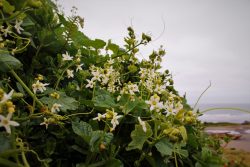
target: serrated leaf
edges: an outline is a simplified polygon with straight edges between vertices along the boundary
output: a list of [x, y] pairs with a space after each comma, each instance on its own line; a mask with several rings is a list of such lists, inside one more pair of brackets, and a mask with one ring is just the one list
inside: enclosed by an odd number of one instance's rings
[[16, 82], [16, 84], [18, 91], [25, 95], [26, 94], [23, 88], [19, 82]]
[[44, 151], [45, 155], [48, 156], [52, 155], [54, 153], [56, 146], [56, 140], [54, 138], [51, 138], [47, 139]]
[[61, 112], [62, 111], [71, 110], [75, 110], [77, 109], [79, 104], [78, 101], [77, 101], [73, 98], [66, 95], [65, 92], [62, 92], [50, 90], [48, 91], [47, 92], [47, 93], [54, 92], [58, 93], [60, 95], [59, 99], [54, 98], [49, 96], [50, 97], [43, 97], [39, 100], [42, 102], [48, 105], [50, 109], [55, 103], [62, 105], [62, 107], [60, 107]]
[[2, 1], [3, 6], [3, 10], [5, 13], [12, 14], [15, 9], [16, 8], [7, 1], [5, 0]]
[[75, 46], [80, 46], [84, 45], [86, 41], [90, 41], [90, 39], [80, 31], [73, 31], [71, 34], [71, 38], [73, 41]]
[[92, 132], [92, 128], [88, 123], [81, 121], [79, 122], [72, 122], [72, 128], [74, 132], [75, 133], [83, 138], [85, 142], [87, 142], [89, 145], [90, 141], [92, 134], [93, 130]]
[[108, 160], [105, 165], [105, 167], [123, 167], [124, 166], [122, 162], [120, 160], [113, 158], [109, 160]]
[[108, 44], [106, 48], [108, 50], [114, 51], [112, 52], [115, 54], [117, 54], [119, 50], [119, 46], [110, 42], [112, 41], [110, 40], [109, 39]]
[[103, 48], [106, 44], [107, 43], [100, 39], [95, 39], [92, 44], [92, 47], [96, 48], [94, 49], [99, 49]]
[[187, 158], [189, 154], [187, 150], [180, 148], [182, 147], [181, 144], [177, 144], [179, 145], [175, 145], [174, 152], [185, 158]]
[[104, 133], [105, 132], [101, 131], [97, 130], [99, 131], [93, 131], [91, 137], [89, 144], [92, 152], [98, 152], [99, 150], [99, 148], [100, 142]]
[[0, 65], [1, 63], [0, 70], [2, 72], [7, 72], [11, 70], [21, 69], [20, 68], [22, 67], [22, 63], [17, 59], [14, 57], [6, 53], [4, 54], [0, 54]]
[[96, 91], [96, 95], [92, 100], [93, 102], [96, 107], [101, 107], [106, 108], [115, 107], [117, 106], [114, 99], [108, 91], [104, 90], [98, 90]]
[[150, 136], [152, 136], [153, 132], [152, 134], [151, 126], [146, 122], [146, 126], [147, 130], [148, 131], [144, 132], [141, 125], [135, 125], [135, 130], [131, 132], [131, 136], [132, 140], [129, 144], [126, 149], [127, 151], [135, 149], [137, 149], [141, 150], [143, 146], [143, 145]]
[[111, 142], [113, 138], [113, 134], [111, 133], [105, 133], [104, 136], [103, 140], [106, 145], [109, 145]]
[[172, 155], [173, 149], [173, 145], [165, 138], [162, 139], [155, 144], [155, 146], [159, 152], [160, 152], [162, 156], [168, 156]]
[[122, 112], [125, 114], [127, 114], [134, 111], [138, 113], [137, 111], [145, 109], [149, 108], [147, 107], [149, 106], [145, 103], [146, 102], [142, 100], [137, 97], [135, 97], [134, 101], [131, 101], [129, 95], [122, 95], [121, 100], [120, 98], [119, 105], [122, 106], [123, 106], [123, 108]]
[[99, 152], [99, 147], [101, 143], [104, 144], [105, 144], [105, 146], [109, 145], [111, 141], [113, 138], [113, 134], [111, 133], [107, 133], [103, 131], [97, 130], [98, 131], [93, 131], [91, 137], [89, 145], [90, 145], [92, 153], [93, 152]]
[[189, 157], [187, 156], [189, 155], [187, 150], [181, 149], [177, 149], [175, 152], [185, 158]]
[[2, 133], [0, 133], [0, 147], [1, 145], [0, 149], [0, 153], [2, 153], [7, 150], [11, 149], [11, 146], [10, 137], [7, 136]]

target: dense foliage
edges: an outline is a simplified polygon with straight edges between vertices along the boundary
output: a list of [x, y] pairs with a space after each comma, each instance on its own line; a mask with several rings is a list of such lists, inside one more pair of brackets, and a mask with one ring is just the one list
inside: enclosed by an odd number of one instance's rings
[[20, 166], [75, 166], [79, 167], [116, 166], [221, 166], [222, 161], [218, 153], [219, 145], [218, 141], [211, 140], [203, 131], [203, 126], [197, 119], [197, 114], [188, 106], [184, 97], [179, 96], [173, 85], [173, 81], [169, 71], [159, 72], [161, 68], [160, 64], [166, 52], [161, 46], [158, 51], [153, 51], [147, 60], [138, 57], [139, 47], [147, 44], [151, 41], [151, 37], [144, 33], [138, 38], [132, 27], [128, 27], [128, 36], [124, 38], [125, 45], [122, 47], [115, 44], [110, 40], [106, 42], [100, 39], [91, 40], [83, 32], [79, 31], [79, 27], [83, 27], [83, 19], [76, 15], [67, 18], [57, 10], [56, 4], [48, 0], [0, 0], [1, 17], [0, 22], [0, 148], [0, 166], [7, 166], [11, 167]]

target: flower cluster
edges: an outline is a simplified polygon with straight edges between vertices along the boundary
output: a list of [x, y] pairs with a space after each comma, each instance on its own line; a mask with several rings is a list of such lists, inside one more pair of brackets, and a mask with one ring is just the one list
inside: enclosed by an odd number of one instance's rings
[[165, 92], [166, 87], [168, 86], [161, 76], [161, 73], [156, 71], [155, 69], [141, 68], [140, 69], [140, 73], [139, 71], [140, 77], [140, 85], [144, 86], [150, 93], [154, 93], [161, 94], [164, 90]]
[[109, 120], [112, 125], [112, 128], [111, 126], [110, 131], [114, 131], [117, 125], [119, 125], [119, 123], [118, 119], [119, 119], [124, 116], [120, 115], [117, 115], [119, 114], [115, 112], [113, 108], [112, 109], [112, 110], [107, 109], [105, 114], [102, 114], [98, 113], [97, 117], [93, 118], [93, 120], [97, 120], [100, 121], [104, 119]]
[[120, 90], [120, 94], [126, 94], [130, 95], [131, 102], [132, 101], [134, 101], [136, 91], [137, 92], [139, 92], [139, 89], [137, 84], [133, 83], [130, 82], [130, 81], [127, 83], [125, 83], [121, 91]]
[[79, 49], [77, 53], [74, 57], [70, 55], [67, 51], [63, 54], [62, 55], [62, 59], [64, 63], [68, 62], [72, 62], [73, 61], [72, 66], [70, 63], [70, 66], [66, 68], [68, 69], [66, 69], [67, 78], [74, 78], [74, 70], [73, 70], [69, 68], [70, 67], [73, 66], [73, 64], [76, 68], [75, 69], [76, 72], [82, 71], [80, 70], [84, 70], [82, 68], [83, 64], [81, 62], [81, 52]]
[[[14, 90], [11, 90], [7, 95], [0, 87], [0, 127], [4, 127], [7, 133], [11, 133], [11, 127], [9, 126], [19, 126], [19, 123], [15, 122], [17, 121], [12, 121], [11, 119], [15, 110], [15, 105], [10, 101], [12, 97]], [[6, 114], [7, 112], [7, 116], [6, 117], [3, 115], [1, 115], [5, 113]]]
[[88, 85], [87, 83], [86, 88], [93, 88], [94, 86], [97, 82], [100, 83], [100, 86], [103, 87], [107, 88], [108, 91], [113, 93], [119, 90], [120, 88], [120, 73], [113, 68], [112, 61], [109, 61], [109, 64], [103, 68], [94, 66], [94, 65], [90, 67], [90, 71], [93, 77], [89, 80], [90, 79], [87, 79]]
[[[22, 44], [21, 39], [25, 39], [29, 43], [30, 42], [29, 39], [25, 38], [24, 38], [20, 36], [24, 30], [21, 26], [23, 24], [23, 20], [19, 19], [16, 19], [15, 22], [10, 22], [10, 24], [7, 24], [7, 26], [3, 24], [1, 25], [0, 23], [0, 49], [5, 48], [9, 48], [11, 54], [13, 55], [17, 52], [23, 49], [24, 47], [23, 48], [20, 44]], [[10, 36], [16, 38], [17, 40], [18, 41], [12, 40], [4, 40], [5, 38], [9, 38]], [[20, 45], [21, 46], [15, 46], [16, 44]], [[11, 48], [13, 49], [10, 49]]]

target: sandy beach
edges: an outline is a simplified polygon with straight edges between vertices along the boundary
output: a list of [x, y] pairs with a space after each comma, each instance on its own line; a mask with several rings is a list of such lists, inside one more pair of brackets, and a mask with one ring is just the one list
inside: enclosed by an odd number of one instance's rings
[[211, 133], [216, 133], [218, 134], [223, 133], [227, 133], [235, 135], [239, 135], [241, 136], [240, 138], [236, 140], [232, 140], [227, 144], [226, 148], [233, 149], [243, 150], [249, 152], [250, 152], [250, 125], [231, 125], [227, 126], [210, 126], [205, 129], [206, 132]]
[[224, 157], [228, 160], [236, 162], [242, 166], [246, 167], [250, 167], [250, 125], [214, 125], [216, 126], [211, 125], [213, 126], [209, 126], [204, 130], [207, 132], [211, 134], [217, 134], [215, 135], [226, 134], [224, 133], [229, 134], [241, 137], [236, 140], [232, 140], [227, 144], [223, 143], [225, 144], [221, 145], [225, 147], [223, 153], [224, 151]]

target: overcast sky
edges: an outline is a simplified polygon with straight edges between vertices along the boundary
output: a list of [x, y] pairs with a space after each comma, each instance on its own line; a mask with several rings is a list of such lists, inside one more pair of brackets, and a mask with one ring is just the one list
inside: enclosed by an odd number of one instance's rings
[[131, 25], [139, 36], [143, 32], [150, 33], [155, 41], [142, 49], [139, 56], [146, 56], [154, 49], [158, 49], [160, 45], [163, 45], [167, 53], [163, 62], [163, 67], [170, 70], [173, 74], [176, 88], [182, 96], [186, 92], [189, 103], [195, 103], [198, 97], [209, 84], [209, 80], [212, 82], [212, 86], [201, 99], [200, 103], [250, 103], [250, 0], [148, 0], [58, 0], [67, 15], [74, 4], [78, 9], [77, 13], [85, 19], [84, 33], [91, 38], [98, 38], [106, 40], [110, 39], [114, 42], [123, 45], [123, 39], [127, 32], [126, 28]]

